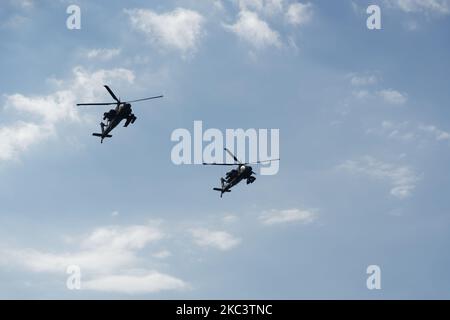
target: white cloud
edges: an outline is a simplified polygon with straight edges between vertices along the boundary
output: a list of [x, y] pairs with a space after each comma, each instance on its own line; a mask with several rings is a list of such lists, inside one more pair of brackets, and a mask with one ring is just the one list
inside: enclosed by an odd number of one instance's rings
[[382, 162], [370, 156], [366, 156], [358, 160], [348, 160], [338, 167], [339, 169], [347, 171], [353, 174], [357, 174], [367, 176], [376, 179], [389, 181], [392, 186], [390, 194], [400, 199], [403, 199], [409, 197], [415, 188], [419, 178], [416, 174], [413, 169], [407, 166], [400, 166]]
[[437, 141], [448, 140], [450, 140], [450, 133], [447, 132], [440, 129], [435, 126], [431, 125], [425, 126], [426, 125], [421, 125], [420, 124], [419, 129], [425, 132], [429, 133], [433, 135]]
[[102, 274], [112, 272], [122, 268], [126, 268], [132, 266], [138, 261], [133, 251], [107, 249], [101, 250], [78, 250], [74, 252], [70, 252], [56, 253], [40, 251], [35, 249], [13, 249], [1, 252], [4, 259], [10, 264], [16, 265], [32, 272], [42, 272], [63, 274], [68, 266], [75, 265], [79, 266], [86, 274], [90, 273], [95, 274]]
[[3, 254], [7, 256], [12, 261], [32, 271], [39, 272], [65, 272], [66, 268], [71, 265], [78, 265], [81, 269], [96, 273], [101, 273], [115, 271], [121, 268], [128, 267], [132, 267], [137, 261], [136, 252], [150, 243], [155, 242], [163, 238], [164, 234], [155, 227], [137, 225], [139, 226], [119, 227], [103, 227], [95, 229], [89, 234], [79, 239], [80, 249], [73, 252], [56, 253], [44, 252], [35, 249], [13, 250], [6, 250]]
[[89, 50], [86, 54], [87, 58], [92, 59], [109, 60], [121, 54], [121, 49], [115, 48], [111, 49], [107, 49], [103, 48], [104, 49], [95, 49]]
[[73, 92], [66, 90], [62, 90], [46, 96], [36, 96], [30, 97], [19, 94], [10, 95], [6, 97], [5, 109], [9, 108], [14, 109], [22, 113], [41, 116], [44, 122], [50, 124], [54, 124], [58, 121], [71, 120], [78, 120], [78, 113], [74, 106], [76, 98]]
[[195, 229], [191, 229], [190, 231], [195, 243], [200, 246], [206, 247], [210, 247], [225, 251], [233, 248], [239, 244], [241, 240], [228, 233], [224, 231], [215, 231], [202, 228], [197, 228]]
[[31, 21], [30, 18], [17, 14], [13, 15], [12, 14], [9, 18], [4, 20], [0, 25], [1, 28], [16, 29], [21, 27], [25, 25]]
[[369, 74], [362, 75], [356, 74], [352, 74], [351, 73], [350, 78], [351, 85], [356, 86], [367, 86], [376, 84], [378, 81], [378, 80], [377, 76]]
[[390, 121], [382, 121], [381, 126], [378, 128], [372, 129], [368, 129], [367, 132], [369, 134], [376, 134], [380, 135], [385, 136], [390, 139], [393, 139], [403, 141], [412, 141], [418, 138], [418, 134], [413, 130], [408, 122], [395, 123]]
[[369, 91], [364, 89], [365, 90], [357, 90], [352, 92], [352, 95], [356, 98], [362, 100], [366, 99], [372, 96], [372, 95]]
[[304, 3], [292, 3], [294, 4], [290, 4], [285, 15], [286, 16], [286, 20], [291, 24], [296, 25], [303, 25], [308, 23], [311, 21], [313, 14], [312, 4], [310, 3], [302, 4]]
[[152, 256], [159, 259], [165, 259], [171, 256], [173, 254], [170, 251], [166, 250], [161, 250], [161, 251], [154, 253]]
[[148, 226], [137, 225], [123, 228], [115, 227], [104, 227], [95, 229], [89, 236], [82, 241], [82, 246], [86, 248], [97, 249], [105, 248], [115, 250], [130, 250], [141, 249], [151, 242], [157, 241], [162, 239], [165, 235], [159, 229]]
[[213, 0], [213, 4], [214, 8], [220, 11], [224, 10], [224, 8], [223, 4], [221, 0]]
[[433, 125], [415, 125], [408, 122], [407, 121], [398, 123], [384, 120], [379, 128], [374, 128], [366, 130], [368, 134], [375, 134], [385, 136], [390, 139], [394, 139], [399, 140], [406, 142], [410, 142], [411, 141], [423, 143], [428, 141], [426, 140], [430, 137], [437, 141], [450, 141], [450, 133], [446, 131], [440, 129]]
[[279, 12], [283, 10], [283, 0], [265, 0], [265, 8], [268, 13]]
[[306, 224], [313, 222], [318, 217], [315, 211], [310, 210], [292, 209], [287, 210], [274, 210], [261, 214], [259, 218], [262, 223], [266, 225], [282, 224], [287, 223], [296, 222], [300, 222]]
[[386, 0], [390, 5], [398, 8], [405, 12], [410, 13], [417, 13], [419, 12], [424, 13], [445, 14], [450, 14], [450, 4], [449, 0]]
[[344, 76], [349, 80], [352, 87], [354, 87], [351, 93], [353, 97], [359, 100], [371, 100], [379, 102], [384, 102], [391, 105], [398, 105], [396, 106], [404, 105], [408, 101], [408, 97], [406, 93], [402, 93], [396, 90], [392, 89], [383, 89], [379, 90], [371, 88], [371, 86], [376, 86], [381, 79], [380, 75], [367, 73], [360, 74], [356, 73], [351, 73]]
[[[178, 290], [188, 287], [185, 282], [175, 277], [152, 270], [139, 269], [140, 273], [135, 273], [140, 263], [144, 262], [138, 256], [138, 252], [152, 243], [159, 241], [164, 237], [164, 233], [155, 226], [143, 225], [138, 225], [126, 227], [114, 226], [97, 228], [87, 235], [77, 238], [68, 237], [71, 243], [79, 243], [79, 248], [71, 252], [55, 253], [45, 252], [34, 249], [6, 249], [0, 250], [0, 264], [18, 266], [32, 272], [42, 272], [59, 274], [64, 275], [68, 266], [75, 265], [81, 268], [83, 276], [82, 289], [133, 294], [151, 293], [163, 290]], [[164, 251], [165, 258], [169, 253]], [[158, 258], [162, 258], [162, 251]]]
[[250, 9], [260, 11], [263, 9], [264, 5], [264, 0], [237, 0], [239, 7], [242, 10], [246, 10]]
[[382, 127], [383, 131], [387, 132], [389, 138], [401, 140], [405, 141], [409, 141], [414, 139], [418, 136], [413, 132], [407, 129], [409, 125], [408, 122], [398, 123], [394, 123], [387, 121], [383, 121], [382, 123]]
[[99, 277], [94, 279], [82, 282], [82, 289], [92, 290], [106, 292], [132, 294], [139, 294], [152, 293], [167, 290], [179, 290], [187, 288], [187, 284], [183, 281], [172, 276], [154, 271], [150, 271], [142, 275], [111, 275]]
[[359, 1], [354, 1], [352, 0], [350, 3], [350, 5], [354, 13], [359, 16], [364, 16], [366, 13], [366, 8], [368, 7], [364, 7], [364, 5], [360, 3], [357, 2]]
[[8, 126], [0, 127], [0, 160], [16, 160], [21, 152], [25, 151], [32, 145], [46, 139], [54, 134], [54, 128], [50, 125], [40, 125], [20, 121]]
[[141, 9], [125, 10], [129, 17], [133, 28], [144, 33], [153, 44], [162, 48], [179, 50], [184, 55], [191, 54], [196, 51], [200, 40], [204, 33], [203, 29], [204, 17], [196, 11], [180, 8], [178, 8], [173, 11], [166, 13], [158, 14], [150, 10]]
[[353, 96], [358, 99], [364, 99], [373, 98], [377, 97], [382, 99], [386, 103], [394, 105], [402, 105], [407, 102], [408, 98], [406, 93], [402, 93], [396, 90], [392, 89], [386, 89], [376, 90], [368, 88], [368, 87], [376, 85], [380, 80], [380, 76], [375, 74], [366, 73], [366, 74], [351, 73], [345, 76], [350, 80], [350, 84], [356, 89], [352, 93]]
[[29, 9], [33, 8], [34, 4], [33, 0], [10, 0], [11, 3], [22, 8], [23, 9]]
[[386, 90], [381, 90], [377, 92], [378, 96], [379, 96], [385, 101], [390, 104], [397, 105], [403, 105], [407, 100], [407, 96], [395, 90], [391, 89], [384, 89]]
[[239, 220], [239, 218], [235, 215], [231, 214], [227, 214], [222, 218], [223, 222], [228, 223], [233, 223]]
[[264, 21], [260, 19], [256, 13], [248, 11], [241, 11], [235, 24], [231, 25], [223, 25], [226, 29], [231, 31], [237, 35], [240, 39], [248, 43], [257, 49], [261, 49], [270, 46], [280, 46], [279, 34], [275, 31], [271, 29], [269, 25]]
[[283, 9], [283, 0], [237, 0], [239, 7], [241, 11], [247, 11], [251, 10], [266, 14], [267, 15], [274, 15], [272, 14], [280, 13]]
[[78, 66], [73, 69], [73, 80], [63, 83], [63, 86], [70, 88], [71, 91], [74, 92], [78, 102], [81, 100], [93, 100], [103, 96], [105, 92], [103, 85], [108, 84], [113, 87], [118, 87], [125, 85], [133, 84], [135, 79], [133, 71], [125, 68], [101, 69], [91, 72], [82, 67]]

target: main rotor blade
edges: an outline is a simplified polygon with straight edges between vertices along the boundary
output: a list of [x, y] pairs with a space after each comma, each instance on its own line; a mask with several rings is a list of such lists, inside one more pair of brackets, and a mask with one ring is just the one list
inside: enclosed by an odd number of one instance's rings
[[105, 85], [104, 86], [113, 98], [115, 100], [119, 103], [120, 103], [120, 101], [115, 95], [109, 87], [110, 86]]
[[116, 103], [80, 103], [76, 105], [79, 106], [96, 106], [111, 105], [116, 105]]
[[129, 101], [124, 102], [126, 103], [131, 103], [143, 101], [148, 100], [160, 98], [163, 98], [163, 95], [158, 95], [160, 96], [155, 96], [147, 98], [135, 100]]
[[235, 166], [240, 164], [237, 163], [232, 163], [234, 164], [228, 163], [203, 163], [203, 165], [221, 166]]
[[223, 149], [234, 159], [234, 160], [240, 164], [242, 164], [242, 162], [238, 160], [236, 156], [232, 153], [231, 152], [231, 151], [226, 148]]
[[259, 164], [269, 162], [276, 161], [280, 161], [279, 157], [278, 159], [273, 159], [258, 161], [250, 163], [244, 163], [247, 164]]

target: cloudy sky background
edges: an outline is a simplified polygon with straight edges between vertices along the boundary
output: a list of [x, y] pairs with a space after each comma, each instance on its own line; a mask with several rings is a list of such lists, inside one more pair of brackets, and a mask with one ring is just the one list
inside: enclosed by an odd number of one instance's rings
[[[0, 4], [0, 218], [0, 298], [8, 298], [336, 298], [450, 298], [449, 219], [450, 155], [449, 58], [450, 2], [446, 0], [324, 1], [257, 0], [189, 1], [110, 1], [107, 8], [102, 1], [6, 1]], [[193, 120], [202, 120], [205, 128], [280, 128], [280, 172], [274, 176], [258, 176], [253, 186], [240, 185], [222, 199], [212, 189], [227, 169], [174, 165], [170, 159], [172, 130], [179, 128], [193, 129]], [[164, 93], [165, 99], [134, 105], [137, 122], [126, 129], [118, 128], [103, 146], [90, 133], [97, 131], [103, 108], [76, 109], [76, 102], [111, 100], [102, 85], [107, 83], [125, 100]], [[382, 11], [382, 30], [371, 31], [366, 28], [367, 5], [378, 4]], [[82, 291], [66, 289], [66, 267], [75, 264], [82, 269]], [[366, 289], [366, 267], [379, 264], [382, 272], [382, 291]], [[82, 9], [82, 30], [66, 29], [66, 7], [74, 3]]]

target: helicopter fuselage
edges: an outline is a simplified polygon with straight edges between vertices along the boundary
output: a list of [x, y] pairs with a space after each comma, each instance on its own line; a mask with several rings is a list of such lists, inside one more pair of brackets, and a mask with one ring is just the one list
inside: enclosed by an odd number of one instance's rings
[[[104, 126], [104, 131], [101, 133], [105, 136], [109, 134], [116, 126], [120, 124], [121, 121], [125, 119], [128, 120], [130, 117], [132, 113], [131, 105], [127, 103], [124, 103], [119, 105], [114, 109], [110, 110], [110, 112], [106, 113], [105, 116], [108, 120], [108, 124]], [[111, 111], [114, 111], [114, 114], [111, 118], [107, 117], [107, 114], [111, 114]]]
[[253, 171], [251, 166], [243, 165], [239, 165], [237, 169], [234, 169], [230, 171], [226, 174], [225, 178], [222, 178], [224, 182], [222, 189], [225, 192], [229, 191], [230, 189], [239, 183], [243, 180], [247, 180], [247, 183], [252, 183], [256, 178], [251, 175], [253, 175]]

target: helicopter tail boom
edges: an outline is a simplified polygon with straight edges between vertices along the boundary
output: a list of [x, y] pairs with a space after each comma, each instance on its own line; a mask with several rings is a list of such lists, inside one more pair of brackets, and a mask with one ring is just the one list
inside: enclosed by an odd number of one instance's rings
[[220, 198], [221, 197], [222, 199], [223, 194], [227, 192], [228, 192], [228, 193], [232, 191], [230, 190], [226, 190], [222, 188], [213, 188], [213, 190], [221, 192]]

